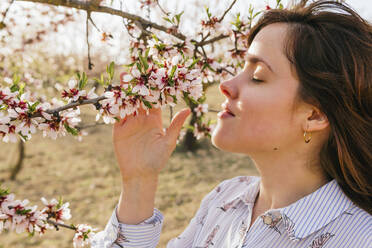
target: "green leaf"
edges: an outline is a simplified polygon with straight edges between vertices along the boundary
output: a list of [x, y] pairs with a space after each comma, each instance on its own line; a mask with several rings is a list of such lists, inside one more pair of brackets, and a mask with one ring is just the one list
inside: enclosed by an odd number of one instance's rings
[[93, 78], [93, 80], [103, 86], [105, 86], [105, 84], [104, 79], [102, 74], [101, 73], [101, 78]]
[[146, 100], [142, 98], [142, 100], [146, 107], [149, 107], [147, 108], [152, 109], [152, 107], [151, 103]]
[[20, 84], [19, 85], [19, 90], [18, 90], [20, 95], [22, 95], [24, 92], [25, 85], [26, 84], [22, 83]]
[[111, 62], [107, 67], [107, 69], [106, 70], [109, 77], [109, 81], [111, 82], [114, 76], [114, 66], [115, 66], [114, 62]]
[[172, 24], [175, 24], [171, 21], [173, 20], [171, 20], [167, 17], [163, 17], [164, 20]]
[[216, 72], [216, 70], [215, 70], [207, 63], [205, 64], [206, 68], [207, 68], [213, 72]]
[[142, 64], [144, 69], [145, 69], [145, 72], [147, 70], [149, 66], [147, 62], [147, 59], [143, 57], [141, 53], [140, 54], [140, 51], [138, 55], [140, 60]]
[[21, 77], [16, 74], [14, 74], [13, 77], [13, 84], [18, 84], [21, 78], [19, 78]]
[[58, 209], [62, 207], [63, 203], [63, 198], [61, 197], [59, 197], [58, 202], [56, 206], [56, 209]]
[[177, 104], [177, 97], [175, 95], [171, 95], [171, 97], [172, 97], [175, 104]]
[[152, 38], [155, 39], [156, 42], [159, 42], [159, 40], [155, 34], [152, 34]]
[[17, 209], [16, 212], [18, 215], [25, 215], [33, 210], [30, 209], [21, 209], [23, 210]]
[[83, 73], [80, 77], [80, 74], [78, 74], [78, 79], [79, 81], [78, 86], [79, 90], [81, 90], [86, 86], [88, 78], [87, 77], [86, 73], [84, 71]]
[[41, 102], [37, 101], [30, 106], [29, 107], [29, 108], [32, 114], [36, 109], [36, 108], [40, 103]]
[[192, 63], [188, 68], [188, 69], [192, 69], [199, 61], [201, 59], [197, 58], [195, 59], [194, 59]]
[[177, 21], [177, 26], [180, 22], [180, 19], [184, 12], [183, 10], [182, 12], [176, 15], [175, 16], [175, 17]]
[[79, 133], [77, 129], [71, 127], [66, 123], [64, 123], [64, 128], [65, 126], [66, 131], [74, 136], [77, 136]]
[[13, 84], [10, 88], [11, 92], [14, 92], [19, 91], [20, 88], [19, 87], [17, 84]]
[[170, 79], [173, 79], [173, 77], [177, 68], [177, 65], [174, 65], [172, 68], [171, 72], [169, 76]]
[[9, 189], [4, 189], [0, 188], [0, 197], [3, 197], [10, 194], [9, 191]]
[[212, 15], [210, 12], [208, 7], [205, 8], [208, 18], [210, 18]]
[[193, 131], [194, 131], [194, 126], [189, 125], [185, 125], [185, 128], [190, 130]]
[[137, 68], [140, 72], [142, 72], [142, 68], [141, 63], [137, 62], [136, 64]]
[[148, 56], [150, 49], [148, 47], [145, 52], [145, 57], [147, 60]]

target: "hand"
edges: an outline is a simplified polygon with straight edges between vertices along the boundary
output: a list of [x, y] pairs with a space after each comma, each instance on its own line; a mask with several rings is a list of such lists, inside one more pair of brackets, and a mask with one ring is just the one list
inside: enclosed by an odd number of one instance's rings
[[113, 140], [115, 153], [121, 173], [124, 182], [133, 179], [144, 178], [158, 176], [159, 172], [164, 168], [171, 154], [175, 148], [178, 136], [184, 122], [190, 113], [190, 109], [184, 109], [177, 113], [172, 120], [170, 126], [165, 130], [163, 129], [162, 116], [162, 112], [160, 108], [156, 109], [150, 109], [148, 116], [145, 111], [141, 107], [137, 116], [128, 116], [113, 125]]

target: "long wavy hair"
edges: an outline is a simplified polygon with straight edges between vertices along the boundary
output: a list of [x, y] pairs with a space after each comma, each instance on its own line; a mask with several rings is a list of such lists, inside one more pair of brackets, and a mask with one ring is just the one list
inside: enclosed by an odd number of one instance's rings
[[249, 45], [261, 29], [268, 25], [275, 23], [288, 23], [288, 30], [284, 50], [285, 54], [291, 63], [300, 82], [297, 97], [302, 100], [318, 107], [328, 118], [330, 125], [330, 135], [321, 150], [320, 155], [321, 166], [329, 179], [335, 179], [348, 197], [359, 207], [372, 214], [372, 89], [372, 26], [349, 7], [345, 4], [334, 1], [317, 1], [307, 5], [303, 2], [292, 9], [266, 11], [251, 31], [248, 40]]

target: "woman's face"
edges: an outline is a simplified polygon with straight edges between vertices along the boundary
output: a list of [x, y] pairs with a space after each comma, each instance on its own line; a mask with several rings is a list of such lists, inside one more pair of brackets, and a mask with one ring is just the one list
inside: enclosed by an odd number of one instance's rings
[[223, 109], [227, 108], [233, 115], [223, 112], [218, 113], [218, 123], [212, 135], [212, 141], [215, 146], [223, 150], [251, 155], [268, 151], [288, 149], [295, 146], [301, 140], [303, 133], [302, 121], [303, 115], [298, 114], [298, 108], [294, 108], [296, 94], [299, 83], [291, 69], [290, 63], [283, 51], [283, 44], [285, 39], [287, 24], [278, 23], [269, 25], [259, 31], [248, 50], [247, 60], [244, 70], [237, 76], [220, 84], [220, 89], [227, 99], [222, 105]]

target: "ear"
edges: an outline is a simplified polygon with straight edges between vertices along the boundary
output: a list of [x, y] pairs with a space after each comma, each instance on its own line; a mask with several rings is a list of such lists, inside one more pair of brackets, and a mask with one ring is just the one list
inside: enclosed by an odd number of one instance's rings
[[317, 107], [313, 106], [312, 107], [308, 112], [307, 118], [305, 124], [304, 122], [303, 130], [306, 131], [310, 132], [317, 131], [321, 131], [327, 129], [329, 126], [329, 122], [327, 116], [320, 110]]

